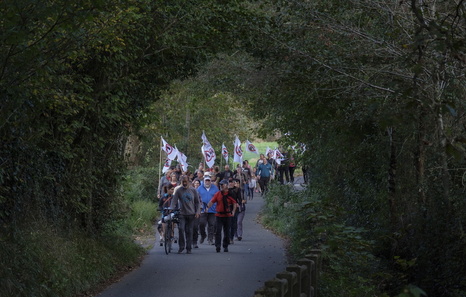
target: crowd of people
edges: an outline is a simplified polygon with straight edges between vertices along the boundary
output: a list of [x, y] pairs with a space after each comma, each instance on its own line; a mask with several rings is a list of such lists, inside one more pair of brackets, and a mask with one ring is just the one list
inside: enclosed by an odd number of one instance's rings
[[[201, 163], [194, 173], [182, 172], [181, 166], [171, 167], [160, 180], [158, 189], [159, 209], [162, 213], [162, 217], [176, 209], [179, 209], [178, 238], [179, 249], [177, 253], [191, 253], [193, 248], [197, 248], [206, 241], [210, 245], [215, 245], [217, 253], [222, 250], [228, 253], [228, 247], [236, 240], [241, 241], [243, 237], [243, 221], [246, 211], [247, 201], [253, 199], [255, 193], [266, 194], [268, 190], [270, 180], [275, 179], [282, 184], [294, 182], [294, 170], [296, 166], [292, 157], [281, 160], [280, 165], [271, 155], [267, 158], [262, 153], [255, 166], [251, 167], [247, 160], [243, 161], [242, 165], [238, 164], [235, 169], [231, 170], [229, 164], [225, 165], [222, 172], [218, 166], [208, 169], [203, 168], [205, 164]], [[161, 220], [158, 227], [160, 238], [160, 245], [163, 245], [163, 234], [166, 224]]]

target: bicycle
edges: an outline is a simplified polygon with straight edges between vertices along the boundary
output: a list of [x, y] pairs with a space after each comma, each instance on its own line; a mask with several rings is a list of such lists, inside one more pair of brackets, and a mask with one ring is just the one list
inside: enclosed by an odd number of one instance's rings
[[171, 254], [172, 244], [175, 239], [174, 232], [175, 225], [179, 223], [179, 210], [174, 210], [173, 212], [169, 213], [165, 216], [164, 215], [163, 220], [166, 224], [164, 236], [164, 243], [165, 253], [168, 255], [170, 252]]

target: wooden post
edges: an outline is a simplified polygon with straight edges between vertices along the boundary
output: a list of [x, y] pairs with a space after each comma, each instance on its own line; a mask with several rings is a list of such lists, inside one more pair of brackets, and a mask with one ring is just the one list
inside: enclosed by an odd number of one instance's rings
[[[306, 278], [309, 279], [308, 270], [307, 266], [294, 265], [290, 265], [285, 269], [290, 272], [296, 273], [297, 277], [297, 281], [293, 288], [294, 295], [299, 297], [303, 293], [304, 289], [303, 285], [306, 281]], [[309, 296], [308, 292], [306, 292], [306, 296]]]
[[271, 288], [272, 289], [276, 289], [276, 295], [268, 295], [267, 293], [267, 296], [282, 297], [286, 297], [285, 294], [288, 284], [287, 280], [275, 278], [271, 280], [265, 282], [265, 287], [266, 285], [267, 289]]
[[303, 258], [299, 260], [298, 259], [297, 263], [301, 268], [305, 267], [307, 268], [303, 271], [303, 275], [302, 279], [303, 279], [301, 286], [301, 292], [306, 294], [306, 296], [312, 297], [314, 296], [314, 292], [312, 287], [311, 280], [313, 268], [313, 264], [312, 260], [305, 258]]
[[287, 285], [285, 293], [284, 291], [284, 296], [287, 297], [292, 297], [299, 296], [299, 292], [296, 287], [296, 285], [298, 282], [297, 275], [295, 272], [283, 271], [283, 272], [276, 274], [277, 278], [287, 280]]

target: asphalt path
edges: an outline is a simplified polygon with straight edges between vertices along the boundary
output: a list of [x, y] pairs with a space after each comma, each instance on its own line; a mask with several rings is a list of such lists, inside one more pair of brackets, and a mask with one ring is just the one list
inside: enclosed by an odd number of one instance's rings
[[243, 240], [234, 242], [229, 248], [229, 252], [223, 252], [223, 247], [220, 253], [215, 252], [215, 246], [207, 244], [207, 240], [196, 249], [192, 248], [192, 254], [177, 254], [178, 245], [174, 243], [174, 253], [166, 255], [163, 247], [159, 246], [158, 237], [154, 246], [148, 253], [139, 268], [126, 275], [118, 282], [113, 284], [97, 296], [102, 297], [208, 297], [244, 297], [253, 296], [255, 291], [263, 285], [265, 281], [272, 279], [276, 273], [283, 271], [287, 264], [284, 241], [258, 223], [258, 215], [264, 203], [260, 194], [256, 193], [254, 199], [248, 201], [245, 217], [243, 223]]

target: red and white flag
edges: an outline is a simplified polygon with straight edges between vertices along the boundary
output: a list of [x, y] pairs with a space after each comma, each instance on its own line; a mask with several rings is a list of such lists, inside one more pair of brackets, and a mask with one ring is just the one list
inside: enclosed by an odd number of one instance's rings
[[213, 167], [215, 163], [216, 155], [214, 150], [207, 138], [204, 132], [204, 130], [201, 137], [203, 144], [201, 148], [202, 153], [205, 159], [206, 163], [209, 168], [211, 168]]
[[167, 157], [164, 163], [163, 170], [162, 168], [162, 173], [166, 173], [170, 168], [172, 160], [171, 160], [168, 158]]
[[248, 140], [246, 140], [246, 149], [247, 151], [252, 153], [259, 154], [259, 153], [255, 146]]
[[161, 137], [162, 141], [162, 148], [161, 148], [165, 153], [166, 151], [167, 157], [171, 160], [175, 160], [177, 156], [177, 150], [170, 145]]
[[243, 152], [241, 147], [241, 143], [237, 135], [234, 144], [234, 162], [242, 163]]
[[[267, 146], [265, 153], [265, 156], [268, 157], [269, 153], [274, 153], [274, 151]], [[275, 158], [274, 154], [273, 156], [272, 154], [272, 158]]]
[[209, 168], [211, 168], [213, 167], [215, 163], [216, 155], [214, 150], [212, 146], [210, 144], [208, 145], [203, 145], [202, 148], [202, 152], [204, 156], [206, 163]]
[[228, 160], [229, 154], [227, 149], [223, 143], [222, 144], [222, 155], [224, 158], [227, 164], [228, 164]]

